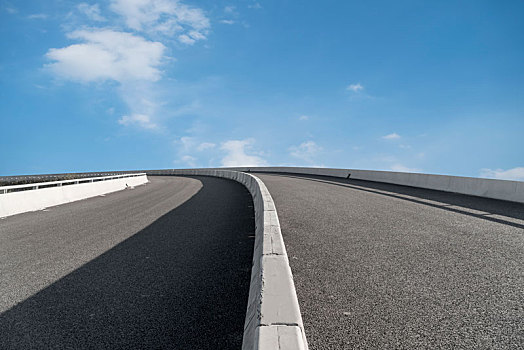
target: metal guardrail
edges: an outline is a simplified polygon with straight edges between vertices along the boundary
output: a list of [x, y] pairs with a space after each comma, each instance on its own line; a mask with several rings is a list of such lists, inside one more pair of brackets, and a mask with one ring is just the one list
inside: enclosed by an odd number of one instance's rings
[[133, 174], [126, 174], [106, 176], [99, 177], [85, 178], [78, 178], [69, 180], [55, 181], [44, 182], [23, 184], [18, 185], [0, 186], [0, 194], [4, 194], [29, 190], [33, 190], [46, 188], [53, 187], [58, 187], [76, 184], [90, 183], [110, 180], [122, 178], [135, 177], [146, 175], [146, 173], [137, 173]]

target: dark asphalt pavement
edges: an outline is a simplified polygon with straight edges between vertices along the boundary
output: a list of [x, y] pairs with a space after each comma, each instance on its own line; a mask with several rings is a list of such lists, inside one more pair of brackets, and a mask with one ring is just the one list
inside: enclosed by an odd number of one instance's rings
[[293, 274], [310, 349], [524, 349], [524, 205], [428, 190], [354, 180], [294, 175], [255, 174], [264, 181], [275, 201]]
[[149, 177], [151, 183], [136, 188], [55, 207], [48, 210], [16, 215], [0, 221], [0, 349], [161, 349], [217, 349], [240, 348], [248, 295], [254, 236], [254, 216], [251, 196], [242, 185], [228, 180], [206, 177]]

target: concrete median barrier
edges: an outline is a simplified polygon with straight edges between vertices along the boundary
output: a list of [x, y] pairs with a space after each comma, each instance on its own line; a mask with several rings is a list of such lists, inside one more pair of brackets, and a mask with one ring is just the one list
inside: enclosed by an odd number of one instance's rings
[[252, 195], [254, 203], [256, 228], [252, 270], [248, 303], [246, 314], [242, 350], [307, 350], [307, 343], [295, 288], [275, 206], [272, 197], [264, 184], [259, 178], [243, 172], [217, 169], [189, 169], [187, 170], [165, 170], [147, 171], [148, 175], [197, 175], [221, 177], [236, 181], [244, 185]]

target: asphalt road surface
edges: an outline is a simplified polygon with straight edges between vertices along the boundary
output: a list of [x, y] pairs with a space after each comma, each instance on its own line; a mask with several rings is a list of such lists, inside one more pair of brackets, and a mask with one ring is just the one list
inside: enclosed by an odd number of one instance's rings
[[254, 216], [251, 196], [243, 186], [235, 182], [211, 177], [150, 177], [151, 184], [40, 211], [17, 215], [0, 220], [0, 349], [132, 349], [217, 349], [240, 348], [248, 296], [254, 236]]
[[275, 201], [293, 274], [310, 349], [524, 349], [524, 205], [428, 190], [354, 180], [294, 175], [255, 174], [264, 181]]

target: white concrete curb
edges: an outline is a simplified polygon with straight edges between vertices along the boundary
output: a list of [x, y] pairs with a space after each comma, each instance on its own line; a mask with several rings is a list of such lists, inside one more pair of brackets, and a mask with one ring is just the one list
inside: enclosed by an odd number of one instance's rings
[[208, 169], [189, 169], [187, 170], [168, 170], [148, 171], [148, 175], [199, 175], [219, 177], [234, 180], [244, 185], [252, 195], [254, 203], [256, 228], [253, 260], [249, 296], [245, 322], [242, 350], [307, 350], [308, 348], [294, 284], [275, 206], [271, 196], [264, 183], [256, 177], [246, 173], [228, 170]]
[[80, 200], [125, 189], [126, 187], [137, 186], [148, 182], [147, 175], [144, 173], [140, 174], [128, 174], [89, 178], [82, 178], [69, 180], [26, 184], [22, 185], [4, 186], [0, 187], [0, 217], [5, 217], [21, 213], [45, 209], [45, 208]]

